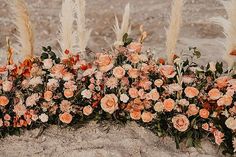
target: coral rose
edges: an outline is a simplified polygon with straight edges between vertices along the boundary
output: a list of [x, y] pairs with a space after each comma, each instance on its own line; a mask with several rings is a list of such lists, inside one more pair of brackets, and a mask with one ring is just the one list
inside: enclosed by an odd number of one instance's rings
[[171, 78], [175, 77], [176, 73], [174, 67], [175, 66], [169, 65], [162, 65], [159, 70], [160, 70], [160, 73], [167, 78]]
[[116, 67], [113, 69], [113, 74], [116, 78], [120, 79], [125, 76], [125, 70], [120, 66]]
[[64, 91], [64, 95], [66, 98], [70, 98], [74, 96], [74, 92], [73, 91], [69, 89], [65, 89]]
[[139, 120], [141, 117], [141, 111], [137, 111], [133, 110], [135, 111], [130, 112], [130, 117], [135, 120]]
[[4, 106], [8, 105], [9, 101], [9, 99], [5, 96], [0, 96], [0, 106]]
[[83, 109], [83, 113], [84, 115], [88, 116], [93, 112], [93, 108], [89, 105], [87, 107], [86, 105]]
[[51, 101], [52, 97], [53, 97], [53, 93], [50, 91], [46, 91], [44, 94], [44, 99], [47, 101]]
[[162, 102], [157, 102], [154, 106], [154, 110], [157, 112], [162, 112], [164, 110], [164, 106]]
[[131, 98], [135, 98], [138, 97], [138, 90], [135, 88], [130, 88], [128, 92], [131, 97]]
[[187, 117], [184, 115], [179, 114], [179, 115], [174, 116], [172, 119], [172, 121], [174, 128], [181, 132], [183, 132], [187, 130], [189, 126], [190, 123]]
[[130, 61], [134, 64], [136, 64], [140, 61], [140, 57], [137, 53], [133, 53], [128, 57], [129, 61]]
[[217, 77], [216, 84], [218, 88], [223, 88], [227, 86], [228, 84], [229, 79], [230, 81], [230, 77], [226, 76], [223, 76], [218, 78]]
[[152, 89], [150, 92], [151, 100], [156, 101], [158, 100], [160, 96], [158, 91], [156, 89]]
[[199, 113], [200, 117], [205, 119], [209, 117], [210, 112], [206, 109], [200, 109]]
[[143, 112], [141, 116], [143, 122], [147, 123], [152, 121], [153, 117], [153, 114], [150, 112]]
[[192, 116], [198, 114], [199, 110], [197, 106], [194, 104], [190, 104], [188, 107], [188, 111], [187, 112], [188, 116]]
[[132, 52], [140, 53], [142, 48], [142, 44], [138, 42], [133, 42], [128, 45], [128, 49], [131, 53]]
[[62, 114], [60, 114], [59, 118], [61, 122], [68, 124], [71, 123], [71, 122], [73, 118], [71, 114], [66, 112]]
[[230, 106], [232, 104], [233, 98], [232, 97], [228, 95], [224, 95], [224, 96], [220, 98], [217, 102], [217, 105], [220, 106]]
[[169, 98], [169, 99], [164, 100], [163, 105], [164, 105], [164, 109], [169, 112], [170, 112], [174, 109], [175, 105], [175, 101], [173, 99]]
[[101, 107], [104, 111], [109, 113], [111, 114], [118, 109], [118, 99], [115, 94], [108, 94], [104, 96], [101, 100]]
[[101, 72], [106, 72], [110, 70], [113, 66], [112, 56], [105, 54], [101, 54], [98, 59], [98, 63], [99, 69]]
[[192, 98], [198, 96], [199, 92], [199, 90], [194, 87], [186, 87], [184, 91], [185, 95], [189, 98]]
[[218, 89], [214, 88], [215, 89], [211, 89], [208, 93], [208, 97], [209, 96], [211, 100], [218, 100], [222, 95], [220, 91]]
[[135, 68], [130, 68], [128, 71], [128, 73], [131, 79], [132, 77], [133, 79], [138, 78], [139, 74], [139, 70]]

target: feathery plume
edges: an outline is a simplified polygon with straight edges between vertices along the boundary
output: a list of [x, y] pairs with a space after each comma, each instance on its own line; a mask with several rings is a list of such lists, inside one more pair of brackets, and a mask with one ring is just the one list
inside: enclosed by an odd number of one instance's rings
[[131, 26], [129, 21], [130, 17], [130, 4], [128, 3], [125, 8], [125, 10], [123, 16], [121, 27], [120, 28], [119, 23], [116, 15], [115, 18], [115, 24], [113, 30], [115, 33], [116, 37], [116, 41], [114, 43], [115, 46], [123, 45], [124, 44], [123, 41], [123, 37], [125, 33], [126, 33], [130, 34], [131, 30]]
[[229, 68], [232, 68], [236, 61], [236, 0], [232, 0], [228, 1], [221, 1], [222, 3], [223, 4], [228, 16], [228, 19], [221, 17], [212, 18], [212, 21], [222, 27], [224, 32], [225, 38], [223, 42], [224, 47], [226, 52], [223, 57], [224, 59], [228, 64]]
[[26, 4], [24, 0], [13, 0], [9, 2], [12, 10], [14, 14], [14, 18], [13, 22], [17, 28], [18, 34], [16, 37], [18, 42], [19, 42], [20, 46], [17, 51], [25, 57], [30, 58], [32, 58], [34, 54], [33, 55], [34, 49], [34, 36], [32, 26], [30, 21], [29, 14], [27, 9]]
[[62, 56], [67, 55], [64, 52], [67, 50], [73, 51], [73, 46], [75, 43], [75, 39], [73, 35], [73, 27], [74, 17], [73, 4], [72, 0], [64, 0], [62, 4], [62, 7], [60, 17], [60, 24], [61, 22], [60, 28], [59, 41], [58, 41], [62, 51]]
[[184, 2], [184, 0], [173, 0], [172, 8], [171, 13], [170, 19], [169, 26], [168, 30], [166, 30], [166, 44], [167, 62], [170, 64], [174, 63], [173, 62], [173, 56], [176, 50], [176, 46], [179, 35], [180, 29], [182, 22], [182, 13]]
[[85, 0], [75, 0], [75, 4], [76, 8], [75, 10], [77, 15], [76, 23], [77, 21], [77, 32], [78, 42], [78, 46], [81, 53], [82, 51], [83, 55], [85, 55], [84, 53], [88, 43], [90, 36], [92, 30], [91, 29], [87, 29], [86, 26], [85, 9], [85, 4], [86, 6]]

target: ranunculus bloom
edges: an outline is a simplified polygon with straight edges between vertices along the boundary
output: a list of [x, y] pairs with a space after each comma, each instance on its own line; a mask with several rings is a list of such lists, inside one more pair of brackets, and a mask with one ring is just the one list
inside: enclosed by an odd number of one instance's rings
[[112, 56], [105, 54], [101, 54], [98, 59], [98, 63], [99, 69], [101, 72], [106, 72], [110, 70], [113, 66]]
[[161, 87], [163, 84], [163, 80], [159, 79], [157, 79], [157, 81], [156, 79], [154, 83], [156, 87]]
[[7, 92], [11, 91], [13, 84], [11, 81], [5, 81], [2, 83], [3, 91]]
[[198, 114], [199, 110], [197, 106], [194, 104], [190, 104], [188, 107], [188, 111], [187, 112], [188, 116], [192, 116]]
[[215, 89], [211, 89], [208, 93], [208, 97], [209, 96], [211, 100], [218, 100], [222, 95], [220, 91], [218, 89], [214, 88]]
[[139, 74], [139, 70], [135, 68], [130, 68], [128, 71], [128, 73], [130, 77], [131, 78], [135, 78], [133, 79], [138, 78]]
[[225, 122], [226, 125], [229, 129], [236, 130], [236, 119], [232, 117], [229, 117]]
[[132, 52], [140, 53], [142, 48], [142, 44], [138, 42], [133, 42], [128, 45], [128, 49], [131, 53]]
[[113, 74], [116, 78], [120, 79], [125, 76], [125, 70], [120, 66], [116, 67], [113, 69]]
[[5, 114], [4, 116], [4, 120], [9, 121], [11, 120], [11, 116], [9, 114]]
[[220, 106], [230, 106], [232, 104], [233, 98], [232, 97], [228, 95], [224, 95], [224, 96], [220, 98], [217, 102], [217, 105]]
[[228, 82], [230, 79], [231, 78], [227, 76], [223, 76], [218, 78], [217, 77], [216, 83], [217, 87], [222, 88], [226, 87], [228, 83]]
[[44, 99], [47, 101], [51, 101], [52, 97], [53, 97], [53, 93], [51, 91], [47, 91], [45, 92], [44, 93]]
[[143, 112], [141, 116], [143, 122], [147, 123], [152, 121], [153, 117], [153, 114], [150, 112]]
[[66, 112], [62, 114], [61, 113], [59, 117], [60, 121], [66, 124], [72, 123], [71, 122], [73, 118], [71, 114], [67, 112]]
[[92, 96], [92, 92], [89, 90], [86, 89], [82, 91], [81, 94], [84, 98], [90, 99]]
[[83, 109], [83, 113], [84, 115], [88, 116], [93, 112], [93, 108], [89, 105], [87, 107], [86, 105]]
[[15, 105], [13, 110], [16, 114], [17, 115], [20, 117], [21, 116], [25, 114], [27, 110], [26, 111], [26, 107], [22, 104], [19, 104]]
[[8, 105], [9, 101], [9, 99], [5, 96], [0, 96], [0, 106], [4, 106]]
[[128, 94], [132, 97], [130, 98], [134, 98], [138, 97], [138, 90], [135, 88], [130, 88], [128, 92], [130, 93]]
[[159, 70], [160, 70], [160, 73], [167, 78], [171, 78], [175, 77], [176, 73], [174, 67], [175, 66], [169, 65], [162, 65]]
[[101, 100], [101, 107], [104, 111], [109, 113], [111, 114], [116, 110], [118, 109], [118, 99], [115, 94], [108, 94], [104, 96]]
[[170, 99], [165, 99], [163, 103], [164, 105], [164, 109], [169, 112], [170, 112], [174, 109], [175, 105], [175, 101], [173, 99], [169, 98]]
[[217, 130], [215, 131], [214, 131], [213, 135], [214, 133], [215, 142], [218, 146], [219, 145], [223, 142], [224, 138], [224, 135], [221, 131]]
[[131, 112], [130, 113], [130, 117], [135, 120], [139, 120], [141, 117], [141, 111], [137, 111], [135, 110]]
[[48, 121], [48, 117], [49, 118], [47, 114], [43, 113], [44, 114], [39, 115], [39, 119], [44, 123]]
[[73, 91], [69, 89], [65, 89], [64, 91], [64, 95], [66, 98], [70, 98], [74, 96], [74, 92]]
[[189, 98], [192, 98], [198, 96], [199, 92], [199, 90], [194, 87], [186, 87], [184, 91], [185, 95]]
[[188, 128], [190, 123], [187, 117], [184, 115], [178, 114], [180, 115], [177, 115], [172, 118], [172, 122], [174, 127], [175, 128], [179, 131], [182, 132], [186, 131]]
[[210, 113], [209, 112], [207, 109], [200, 109], [199, 113], [200, 117], [205, 119], [208, 118]]

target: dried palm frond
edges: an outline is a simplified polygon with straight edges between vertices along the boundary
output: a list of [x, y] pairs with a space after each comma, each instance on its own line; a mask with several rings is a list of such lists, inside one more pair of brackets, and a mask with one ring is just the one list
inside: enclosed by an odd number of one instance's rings
[[176, 50], [176, 47], [180, 31], [180, 29], [182, 22], [182, 12], [184, 4], [184, 0], [173, 0], [172, 8], [171, 13], [169, 25], [169, 27], [166, 31], [166, 46], [167, 60], [169, 64], [173, 63], [173, 57]]
[[75, 0], [75, 8], [76, 6], [75, 10], [77, 17], [76, 21], [77, 23], [77, 33], [78, 41], [78, 45], [80, 52], [84, 53], [88, 43], [91, 33], [92, 30], [91, 29], [87, 29], [86, 26], [85, 9], [85, 4], [86, 6], [85, 0]]
[[59, 44], [61, 48], [63, 57], [65, 55], [67, 54], [63, 53], [67, 50], [73, 51], [73, 46], [75, 43], [75, 39], [73, 35], [73, 29], [74, 17], [74, 13], [73, 6], [74, 4], [72, 0], [64, 0], [63, 4], [62, 2], [62, 7], [60, 17], [60, 24]]
[[125, 8], [125, 10], [123, 16], [121, 27], [120, 28], [119, 23], [117, 18], [115, 15], [115, 24], [113, 30], [115, 33], [116, 37], [116, 41], [114, 43], [115, 46], [123, 45], [124, 44], [123, 41], [123, 37], [125, 33], [130, 34], [131, 30], [131, 26], [129, 21], [130, 17], [130, 7], [129, 3], [128, 3]]
[[236, 0], [230, 0], [228, 1], [221, 1], [227, 13], [228, 17], [227, 19], [222, 17], [217, 17], [212, 19], [213, 21], [214, 22], [222, 27], [224, 32], [225, 38], [223, 42], [224, 47], [226, 52], [225, 53], [223, 59], [227, 62], [229, 67], [232, 68], [232, 67], [236, 61], [236, 52], [235, 54], [236, 48]]
[[18, 42], [19, 42], [20, 46], [17, 51], [22, 55], [25, 57], [30, 58], [32, 58], [34, 55], [34, 36], [31, 22], [30, 21], [29, 14], [27, 9], [26, 4], [24, 0], [11, 0], [13, 1], [9, 1], [9, 3], [11, 7], [11, 9], [14, 15], [14, 19], [13, 22], [17, 28], [18, 34], [16, 37]]

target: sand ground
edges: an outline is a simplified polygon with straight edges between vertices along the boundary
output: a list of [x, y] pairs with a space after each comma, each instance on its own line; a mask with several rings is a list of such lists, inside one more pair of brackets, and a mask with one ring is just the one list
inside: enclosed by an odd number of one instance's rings
[[[100, 157], [160, 157], [172, 157], [176, 156], [183, 157], [191, 156], [198, 157], [204, 156], [209, 157], [221, 156], [217, 149], [207, 142], [203, 142], [203, 150], [187, 149], [176, 150], [174, 143], [171, 139], [167, 138], [162, 139], [157, 137], [146, 129], [137, 126], [134, 122], [125, 127], [120, 129], [114, 128], [108, 133], [103, 132], [101, 127], [93, 123], [87, 126], [78, 130], [61, 129], [54, 126], [47, 129], [43, 135], [36, 139], [35, 137], [39, 130], [30, 131], [26, 131], [24, 135], [19, 137], [13, 136], [0, 141], [0, 156], [6, 157], [45, 156], [59, 156]], [[102, 48], [108, 48], [114, 41], [114, 35], [112, 28], [115, 13], [120, 18], [125, 4], [129, 2], [131, 4], [132, 24], [132, 32], [131, 36], [136, 39], [139, 34], [139, 27], [142, 23], [149, 35], [145, 45], [145, 49], [150, 48], [158, 54], [163, 55], [165, 48], [165, 29], [168, 25], [168, 18], [170, 11], [171, 0], [87, 0], [87, 8], [88, 26], [94, 30], [88, 47], [95, 51], [101, 51]], [[222, 28], [210, 23], [210, 18], [218, 16], [225, 16], [225, 11], [222, 5], [216, 0], [187, 0], [184, 10], [184, 21], [179, 41], [178, 42], [178, 51], [187, 50], [189, 46], [197, 46], [202, 53], [202, 63], [212, 60], [216, 61], [221, 59], [224, 52], [223, 47], [218, 41], [223, 39]], [[59, 15], [61, 4], [61, 0], [26, 0], [29, 6], [32, 22], [34, 24], [36, 35], [36, 50], [39, 54], [42, 46], [52, 45], [56, 50], [58, 46], [56, 39], [58, 33], [59, 21]], [[4, 54], [6, 36], [9, 36], [14, 44], [16, 30], [11, 21], [11, 14], [5, 0], [0, 0], [0, 44], [1, 54]]]

